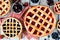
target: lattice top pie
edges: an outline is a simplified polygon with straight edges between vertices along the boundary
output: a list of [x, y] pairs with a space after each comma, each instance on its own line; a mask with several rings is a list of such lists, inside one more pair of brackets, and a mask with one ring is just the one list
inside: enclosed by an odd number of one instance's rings
[[60, 31], [60, 21], [58, 21], [57, 26], [58, 31]]
[[5, 15], [9, 12], [10, 8], [10, 0], [0, 0], [0, 16], [4, 16]]
[[56, 2], [56, 4], [54, 6], [54, 11], [58, 14], [60, 14], [60, 2]]
[[24, 17], [24, 24], [27, 30], [31, 35], [38, 36], [39, 37], [48, 35], [53, 31], [55, 27], [56, 21], [54, 14], [48, 7], [44, 6], [35, 6], [31, 8], [26, 12], [26, 13]]
[[22, 31], [22, 26], [20, 22], [20, 21], [15, 18], [7, 18], [7, 20], [6, 18], [2, 24], [2, 29], [4, 33], [7, 37], [14, 37], [19, 35]]

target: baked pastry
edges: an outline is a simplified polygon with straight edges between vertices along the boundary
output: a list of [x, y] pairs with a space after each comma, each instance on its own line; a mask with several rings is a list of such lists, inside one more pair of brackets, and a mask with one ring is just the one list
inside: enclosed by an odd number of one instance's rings
[[40, 37], [48, 35], [54, 30], [56, 23], [55, 15], [53, 13], [48, 7], [44, 6], [35, 6], [31, 8], [26, 12], [26, 13], [24, 17], [24, 24], [26, 28], [26, 29], [30, 34], [35, 36]]
[[4, 16], [4, 15], [8, 14], [8, 13], [10, 9], [10, 0], [0, 0], [0, 16]]
[[60, 2], [56, 2], [54, 6], [54, 11], [55, 13], [60, 14]]
[[18, 36], [22, 31], [22, 25], [19, 20], [18, 20], [15, 18], [10, 17], [10, 18], [5, 19], [3, 23], [2, 24], [2, 30], [5, 35], [5, 36], [10, 38]]
[[60, 21], [58, 21], [57, 26], [58, 31], [60, 31]]

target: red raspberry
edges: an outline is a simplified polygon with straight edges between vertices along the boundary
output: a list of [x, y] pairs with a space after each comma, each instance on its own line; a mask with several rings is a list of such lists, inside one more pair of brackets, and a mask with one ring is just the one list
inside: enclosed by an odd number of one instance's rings
[[26, 2], [22, 5], [27, 6], [28, 6], [28, 2]]

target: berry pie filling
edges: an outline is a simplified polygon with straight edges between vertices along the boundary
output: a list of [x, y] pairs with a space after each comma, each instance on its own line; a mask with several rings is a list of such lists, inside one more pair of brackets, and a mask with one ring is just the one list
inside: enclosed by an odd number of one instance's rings
[[15, 2], [17, 3], [14, 3], [13, 7], [13, 11], [17, 13], [21, 12], [23, 8], [23, 7], [19, 2]]
[[60, 26], [58, 26], [58, 29], [60, 29]]
[[60, 2], [56, 2], [56, 4], [54, 6], [54, 11], [58, 14], [60, 14]]
[[0, 0], [0, 16], [2, 16], [2, 17], [6, 15], [7, 15], [10, 10], [10, 0]]
[[2, 4], [2, 1], [0, 1], [0, 4]]
[[57, 6], [59, 11], [60, 11], [60, 4]]
[[[37, 7], [34, 8], [34, 7], [30, 8], [26, 13], [25, 17], [24, 17], [24, 20], [25, 21], [24, 24], [28, 32], [29, 32], [29, 34], [31, 34], [32, 36], [37, 36], [37, 37], [43, 36], [49, 34], [52, 31], [52, 29], [54, 29], [55, 27], [52, 26], [55, 26], [55, 23], [54, 23], [55, 22], [55, 19], [54, 19], [55, 17], [53, 16], [54, 15], [53, 12], [48, 7], [45, 8], [44, 6], [39, 6], [39, 8]], [[50, 19], [52, 20], [50, 21]], [[50, 25], [48, 26], [48, 25]], [[38, 9], [37, 8], [38, 8]], [[54, 25], [53, 25], [54, 24]], [[48, 28], [47, 27], [48, 27]], [[45, 33], [45, 34], [44, 34]]]
[[37, 24], [37, 28], [41, 27], [39, 26], [41, 25]]
[[37, 34], [38, 31], [36, 29], [33, 33], [33, 34]]
[[47, 7], [46, 13], [48, 14], [49, 13], [49, 9]]
[[58, 21], [57, 26], [58, 31], [60, 32], [60, 21]]
[[19, 32], [20, 34], [22, 30], [22, 24], [21, 26], [20, 21], [14, 18], [9, 18], [5, 19], [2, 25], [2, 29], [4, 33], [4, 35], [10, 38], [13, 37], [18, 36]]
[[58, 12], [57, 8], [55, 6], [55, 12]]
[[31, 27], [29, 27], [29, 31], [31, 32], [33, 28]]
[[40, 9], [44, 11], [45, 8], [43, 7]]
[[46, 29], [43, 27], [41, 27], [41, 30], [44, 31]]

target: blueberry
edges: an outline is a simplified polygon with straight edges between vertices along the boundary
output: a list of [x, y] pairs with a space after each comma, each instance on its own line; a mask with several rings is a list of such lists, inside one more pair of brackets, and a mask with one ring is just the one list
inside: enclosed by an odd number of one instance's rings
[[51, 35], [48, 35], [48, 39], [50, 36]]
[[45, 38], [44, 40], [46, 40]]
[[33, 2], [31, 3], [36, 3], [40, 1], [38, 0], [30, 0]]
[[18, 2], [16, 2], [13, 6], [13, 11], [17, 13], [21, 12], [22, 10], [22, 5]]
[[47, 0], [47, 4], [50, 6], [54, 5], [54, 1], [52, 0]]
[[57, 39], [58, 38], [58, 34], [59, 33], [56, 32], [52, 33], [52, 37], [53, 39]]

